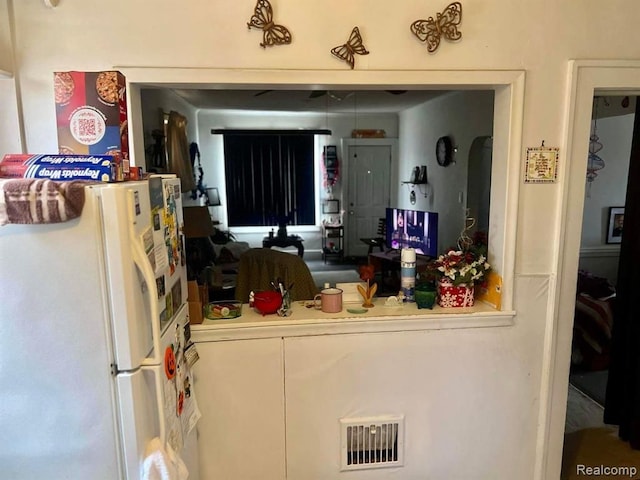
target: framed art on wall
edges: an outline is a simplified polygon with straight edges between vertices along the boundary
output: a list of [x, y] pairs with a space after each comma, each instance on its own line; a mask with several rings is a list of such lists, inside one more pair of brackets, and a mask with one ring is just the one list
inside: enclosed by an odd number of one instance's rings
[[322, 207], [323, 214], [336, 214], [340, 212], [339, 200], [335, 199], [329, 199], [331, 200], [326, 200]]
[[557, 178], [557, 168], [559, 149], [555, 147], [551, 148], [542, 146], [538, 147], [527, 148], [525, 171], [525, 183], [555, 183]]
[[608, 244], [621, 243], [622, 234], [623, 230], [624, 214], [624, 207], [609, 207], [609, 215], [607, 233], [606, 243]]

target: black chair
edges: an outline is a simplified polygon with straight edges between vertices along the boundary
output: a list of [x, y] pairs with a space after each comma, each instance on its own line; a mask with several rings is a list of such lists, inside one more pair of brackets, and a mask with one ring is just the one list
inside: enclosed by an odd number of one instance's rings
[[383, 251], [386, 243], [386, 218], [380, 218], [378, 222], [378, 226], [376, 234], [379, 236], [371, 238], [361, 238], [360, 240], [369, 246], [368, 250], [368, 254], [371, 254], [374, 248], [378, 247], [381, 253]]

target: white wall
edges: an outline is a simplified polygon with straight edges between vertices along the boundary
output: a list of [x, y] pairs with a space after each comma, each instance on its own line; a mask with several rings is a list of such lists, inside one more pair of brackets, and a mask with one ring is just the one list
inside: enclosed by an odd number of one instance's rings
[[[595, 275], [607, 278], [615, 285], [617, 277], [620, 244], [607, 244], [606, 239], [609, 220], [609, 208], [624, 206], [626, 199], [626, 190], [635, 113], [628, 113], [624, 115], [600, 118], [592, 123], [592, 133], [594, 124], [597, 126], [595, 132], [603, 148], [596, 154], [605, 161], [605, 167], [597, 172], [597, 176], [593, 182], [587, 182], [583, 218], [581, 245], [580, 268], [588, 270]], [[621, 97], [608, 97], [608, 102], [620, 102]], [[605, 109], [601, 98], [599, 108], [601, 112]]]
[[[351, 132], [356, 122], [352, 114], [299, 113], [210, 110], [200, 110], [198, 114], [198, 131], [205, 183], [211, 187], [218, 187], [222, 200], [226, 198], [224, 159], [224, 148], [222, 135], [211, 135], [211, 129], [328, 129], [332, 131], [332, 136], [317, 136], [316, 157], [316, 195], [320, 202], [329, 197], [327, 190], [323, 188], [321, 175], [322, 149], [324, 145], [336, 145], [340, 153], [340, 140], [351, 136]], [[357, 127], [363, 129], [383, 129], [388, 137], [398, 137], [398, 116], [394, 114], [358, 114]], [[305, 254], [313, 252], [319, 253], [321, 249], [321, 233], [317, 227], [290, 227], [287, 231], [300, 234], [304, 238]], [[262, 238], [271, 227], [255, 228], [244, 227], [231, 229], [238, 241], [247, 241], [253, 247], [260, 247]], [[332, 190], [331, 196], [340, 200], [343, 206], [343, 190], [345, 178], [341, 176], [338, 183]], [[226, 208], [233, 208], [226, 204], [216, 212], [223, 226], [227, 224]], [[323, 215], [319, 207], [317, 214], [317, 226], [327, 216]], [[346, 159], [340, 158], [342, 172], [344, 172]]]
[[[464, 225], [467, 201], [467, 178], [470, 148], [474, 139], [479, 136], [491, 136], [493, 132], [493, 92], [456, 92], [439, 97], [422, 105], [403, 111], [400, 115], [400, 148], [399, 177], [404, 180], [409, 180], [411, 172], [416, 165], [427, 165], [428, 187], [416, 188], [416, 205], [411, 205], [409, 201], [410, 189], [405, 186], [399, 190], [397, 201], [399, 207], [439, 212], [438, 246], [440, 251], [446, 248], [455, 246]], [[454, 155], [452, 163], [445, 167], [438, 166], [435, 156], [435, 146], [437, 139], [442, 136], [450, 136], [457, 151]], [[425, 188], [427, 198], [422, 193], [420, 188]]]
[[[221, 135], [211, 135], [211, 129], [327, 129], [332, 131], [332, 136], [319, 136], [319, 146], [316, 156], [317, 163], [316, 168], [319, 172], [319, 163], [322, 158], [322, 145], [340, 145], [341, 138], [350, 137], [355, 121], [352, 115], [346, 114], [332, 114], [328, 117], [324, 114], [275, 112], [253, 112], [201, 110], [198, 116], [198, 122], [201, 151], [203, 155], [203, 166], [205, 170], [205, 179], [210, 186], [216, 186], [224, 192], [224, 178], [223, 141]], [[358, 128], [385, 130], [387, 137], [397, 137], [398, 131], [398, 120], [395, 114], [363, 115], [358, 114]], [[333, 190], [334, 198], [341, 198], [344, 178]], [[319, 198], [327, 198], [327, 193], [322, 191]], [[340, 162], [345, 162], [341, 157]]]
[[626, 198], [626, 190], [634, 119], [635, 113], [622, 116], [598, 119], [596, 133], [603, 148], [596, 154], [605, 161], [605, 167], [597, 172], [597, 176], [593, 182], [587, 182], [584, 209], [581, 247], [596, 247], [606, 244], [606, 233], [608, 226], [609, 207], [617, 207], [624, 206]]
[[16, 90], [16, 82], [14, 78], [2, 78], [0, 75], [0, 99], [3, 99], [2, 104], [2, 108], [0, 108], [0, 143], [3, 147], [4, 153], [22, 153], [22, 147], [18, 110]]
[[198, 142], [198, 128], [197, 109], [193, 106], [172, 92], [166, 89], [159, 89], [146, 88], [141, 91], [141, 99], [142, 115], [144, 126], [144, 136], [145, 146], [152, 144], [151, 131], [154, 129], [163, 129], [162, 121], [164, 113], [168, 114], [171, 111], [176, 111], [186, 117], [187, 121], [187, 138], [189, 142]]
[[7, 72], [13, 72], [14, 68], [13, 55], [13, 44], [11, 36], [10, 23], [11, 16], [9, 10], [9, 5], [7, 0], [0, 0], [0, 71]]
[[[233, 72], [237, 83], [257, 82], [266, 71], [275, 83], [292, 85], [313, 73], [349, 73], [352, 81], [373, 84], [395, 71], [411, 72], [402, 76], [422, 75], [444, 85], [462, 80], [471, 72], [486, 70], [518, 70], [526, 72], [523, 112], [505, 133], [513, 146], [523, 140], [519, 158], [512, 158], [521, 172], [527, 146], [559, 146], [561, 171], [557, 183], [540, 185], [517, 182], [507, 187], [517, 191], [517, 201], [507, 207], [517, 213], [517, 236], [514, 242], [516, 285], [514, 307], [517, 313], [515, 326], [486, 340], [491, 348], [477, 351], [486, 366], [493, 365], [498, 351], [503, 362], [522, 367], [497, 372], [511, 391], [525, 391], [524, 398], [511, 398], [508, 407], [527, 417], [527, 428], [516, 431], [508, 428], [509, 418], [488, 410], [492, 430], [461, 431], [459, 437], [436, 439], [455, 451], [461, 443], [481, 445], [489, 438], [499, 437], [501, 456], [478, 461], [484, 471], [492, 471], [492, 478], [513, 478], [513, 458], [523, 467], [517, 478], [534, 478], [534, 463], [549, 453], [552, 471], [559, 472], [559, 451], [556, 433], [553, 452], [543, 451], [548, 439], [543, 429], [548, 400], [544, 379], [548, 374], [553, 348], [542, 348], [543, 339], [552, 346], [558, 326], [571, 324], [571, 314], [556, 319], [557, 305], [546, 301], [554, 296], [559, 264], [557, 254], [563, 241], [563, 199], [568, 183], [565, 173], [574, 162], [584, 161], [567, 156], [569, 132], [564, 131], [571, 106], [567, 100], [570, 59], [596, 58], [604, 60], [637, 58], [640, 30], [636, 28], [639, 6], [635, 0], [618, 0], [613, 8], [603, 8], [602, 2], [514, 2], [507, 0], [489, 0], [463, 3], [462, 41], [454, 43], [444, 40], [433, 55], [408, 31], [412, 21], [435, 14], [440, 6], [413, 0], [395, 4], [379, 0], [305, 2], [280, 0], [275, 4], [275, 20], [292, 30], [293, 44], [265, 49], [258, 46], [262, 33], [245, 27], [253, 11], [253, 3], [227, 0], [186, 0], [182, 2], [131, 0], [111, 0], [107, 9], [100, 0], [62, 1], [56, 9], [47, 8], [39, 0], [14, 1], [16, 65], [20, 80], [20, 102], [24, 111], [18, 119], [25, 131], [26, 152], [52, 152], [57, 146], [52, 81], [53, 70], [102, 70], [117, 67], [128, 73], [132, 67], [182, 69], [199, 81], [199, 69], [212, 68]], [[355, 22], [360, 27], [369, 55], [357, 57], [355, 71], [350, 71], [330, 54], [331, 48], [345, 41]], [[470, 345], [467, 336], [440, 336], [436, 344], [463, 351]], [[455, 418], [458, 413], [454, 406], [443, 403], [437, 412], [440, 418]], [[453, 389], [461, 381], [476, 381], [476, 370], [469, 378], [444, 380], [440, 388]], [[432, 471], [449, 472], [445, 458], [433, 458]], [[490, 403], [500, 398], [477, 383], [483, 401]], [[0, 155], [15, 151], [15, 144], [0, 138]], [[0, 104], [14, 104], [11, 92], [0, 92]], [[625, 35], [613, 35], [602, 25], [613, 25]], [[161, 80], [171, 82], [171, 70], [167, 70]], [[530, 288], [527, 279], [544, 280]], [[536, 472], [546, 471], [539, 463]]]

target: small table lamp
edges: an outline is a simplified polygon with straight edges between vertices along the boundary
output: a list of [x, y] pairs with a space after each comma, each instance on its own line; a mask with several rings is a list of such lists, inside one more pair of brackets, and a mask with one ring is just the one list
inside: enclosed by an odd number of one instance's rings
[[184, 234], [186, 238], [198, 238], [209, 237], [215, 234], [215, 229], [207, 206], [183, 206], [184, 224]]
[[[205, 205], [208, 207], [216, 207], [221, 206], [220, 196], [219, 195], [218, 188], [213, 187], [206, 189], [206, 201]], [[214, 224], [220, 223], [217, 219], [217, 215], [214, 214]]]
[[212, 187], [214, 188], [207, 188], [206, 190], [207, 198], [206, 205], [209, 206], [220, 206], [221, 204], [219, 195], [218, 188]]

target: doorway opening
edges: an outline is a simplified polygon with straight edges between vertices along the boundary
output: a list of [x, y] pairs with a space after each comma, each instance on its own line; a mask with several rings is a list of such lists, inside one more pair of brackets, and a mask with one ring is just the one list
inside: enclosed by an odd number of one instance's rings
[[635, 97], [630, 100], [628, 96], [608, 96], [596, 95], [594, 101], [589, 142], [590, 146], [585, 179], [586, 183], [576, 293], [576, 299], [571, 352], [571, 362], [565, 434], [576, 432], [587, 428], [604, 427], [603, 416], [612, 345], [611, 338], [620, 244], [608, 237], [611, 209], [624, 204], [628, 174], [635, 115]]
[[543, 402], [541, 420], [546, 427], [540, 431], [540, 443], [547, 446], [542, 451], [540, 478], [559, 478], [561, 470], [566, 412], [574, 313], [576, 304], [576, 280], [579, 266], [583, 221], [582, 216], [574, 214], [576, 206], [584, 206], [585, 186], [585, 173], [587, 169], [593, 100], [595, 95], [637, 95], [640, 90], [640, 62], [618, 61], [571, 61], [570, 66], [571, 93], [567, 98], [567, 158], [571, 160], [566, 165], [561, 195], [562, 211], [558, 218], [559, 245], [557, 256], [558, 283], [552, 301], [556, 314], [547, 329], [552, 332], [545, 340], [545, 349], [552, 353], [544, 360], [543, 371], [549, 372], [548, 376], [550, 388], [548, 402]]

